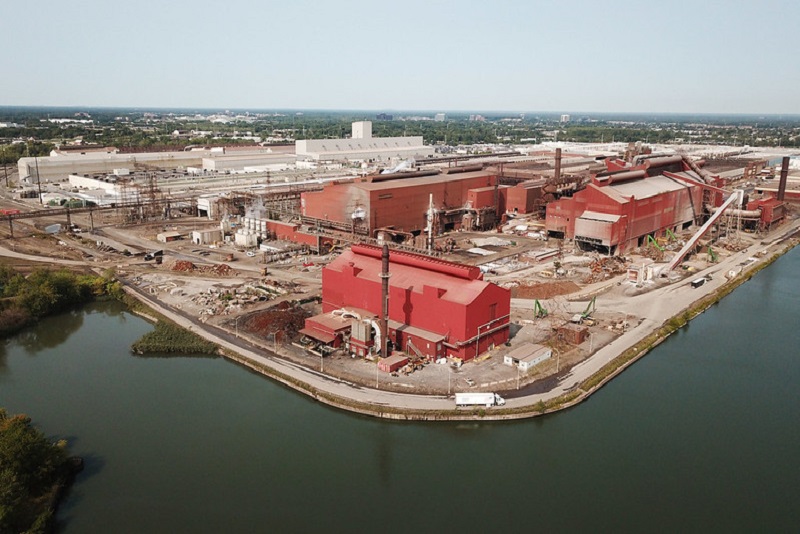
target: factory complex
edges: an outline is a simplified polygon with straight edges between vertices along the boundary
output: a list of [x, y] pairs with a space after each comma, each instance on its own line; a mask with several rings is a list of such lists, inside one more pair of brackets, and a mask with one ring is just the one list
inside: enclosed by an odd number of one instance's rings
[[[443, 156], [420, 137], [374, 138], [369, 121], [353, 123], [350, 138], [297, 141], [294, 147], [202, 148], [180, 152], [121, 154], [112, 149], [58, 151], [48, 158], [21, 158], [18, 167], [23, 184], [18, 199], [32, 209], [3, 213], [12, 240], [26, 233], [28, 221], [37, 228], [74, 228], [78, 220], [101, 252], [89, 252], [85, 241], [77, 248], [83, 256], [122, 253], [132, 256], [119, 270], [131, 273], [131, 285], [209, 323], [269, 347], [284, 358], [362, 384], [385, 377], [383, 387], [422, 392], [442, 391], [427, 364], [446, 363], [463, 375], [456, 388], [500, 392], [566, 372], [646, 318], [625, 310], [625, 298], [690, 279], [693, 288], [703, 285], [697, 275], [795, 220], [792, 202], [799, 199], [789, 157], [743, 161], [697, 157], [663, 147], [630, 144], [615, 148], [566, 144], [501, 147], [473, 156]], [[597, 305], [605, 291], [615, 296], [615, 307]], [[734, 265], [721, 276], [735, 278], [743, 267]]]

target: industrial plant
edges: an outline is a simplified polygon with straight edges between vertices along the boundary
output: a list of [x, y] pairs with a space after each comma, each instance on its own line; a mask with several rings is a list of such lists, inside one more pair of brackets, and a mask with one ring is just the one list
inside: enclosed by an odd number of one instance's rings
[[793, 203], [800, 199], [795, 159], [776, 152], [751, 153], [748, 158], [718, 157], [718, 147], [679, 147], [641, 143], [498, 145], [454, 152], [429, 144], [421, 137], [374, 137], [370, 121], [358, 121], [344, 139], [299, 139], [294, 146], [190, 147], [180, 152], [121, 153], [112, 147], [61, 148], [46, 157], [23, 157], [18, 164], [19, 185], [1, 215], [6, 237], [23, 249], [39, 231], [52, 236], [62, 257], [113, 266], [133, 292], [151, 298], [205, 326], [221, 328], [295, 364], [346, 380], [392, 390], [425, 393], [460, 391], [501, 392], [563, 379], [598, 350], [651, 318], [639, 297], [670, 287], [687, 287], [686, 300], [705, 282], [732, 280], [757, 259], [756, 246], [792, 230], [797, 222]]

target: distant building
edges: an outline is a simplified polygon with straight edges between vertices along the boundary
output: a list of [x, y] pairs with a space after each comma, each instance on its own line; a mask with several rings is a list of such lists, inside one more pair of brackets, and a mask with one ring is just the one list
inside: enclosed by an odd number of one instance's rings
[[444, 122], [446, 119], [446, 114], [444, 113], [438, 113], [434, 115], [434, 120], [438, 122]]
[[222, 241], [223, 236], [221, 228], [209, 228], [211, 229], [197, 230], [192, 231], [191, 239], [193, 244], [198, 245], [207, 245]]
[[560, 118], [560, 122], [562, 123], [566, 123], [570, 122], [570, 115], [568, 114], [562, 114]]
[[298, 140], [295, 145], [297, 160], [329, 161], [365, 161], [372, 162], [411, 158], [422, 159], [434, 155], [434, 147], [424, 145], [422, 136], [404, 137], [372, 137], [372, 123], [368, 121], [352, 122], [352, 134], [350, 139], [332, 139]]
[[393, 120], [393, 115], [384, 113], [380, 113], [376, 115], [376, 120], [384, 120], [389, 121]]

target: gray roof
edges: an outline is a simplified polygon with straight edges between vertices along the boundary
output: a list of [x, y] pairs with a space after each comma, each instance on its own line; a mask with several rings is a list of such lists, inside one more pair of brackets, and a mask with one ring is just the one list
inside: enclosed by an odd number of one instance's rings
[[[633, 196], [636, 200], [654, 197], [664, 193], [676, 191], [689, 188], [690, 184], [663, 176], [655, 176], [639, 180], [610, 185], [609, 187], [622, 196], [629, 197]], [[677, 173], [680, 174], [689, 174], [687, 173]]]

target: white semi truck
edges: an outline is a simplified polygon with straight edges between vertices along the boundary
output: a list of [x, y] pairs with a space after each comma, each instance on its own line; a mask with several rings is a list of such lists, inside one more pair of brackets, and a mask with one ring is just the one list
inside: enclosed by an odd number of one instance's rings
[[505, 400], [499, 395], [495, 393], [488, 393], [475, 392], [471, 393], [455, 393], [455, 400], [456, 406], [477, 406], [482, 405], [486, 407], [497, 406], [501, 406], [505, 404]]

